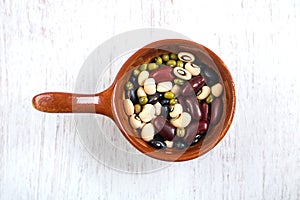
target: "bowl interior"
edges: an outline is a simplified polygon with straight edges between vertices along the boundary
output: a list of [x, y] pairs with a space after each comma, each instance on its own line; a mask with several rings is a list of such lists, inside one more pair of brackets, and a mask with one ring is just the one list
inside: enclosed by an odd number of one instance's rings
[[[172, 39], [168, 40], [163, 40], [152, 43], [144, 47], [131, 56], [124, 64], [121, 70], [116, 77], [114, 90], [112, 100], [113, 118], [119, 128], [128, 141], [140, 151], [151, 157], [162, 160], [169, 161], [183, 161], [196, 158], [208, 152], [220, 142], [227, 132], [232, 121], [235, 110], [235, 103], [236, 99], [235, 94], [234, 83], [230, 73], [221, 59], [213, 52], [204, 46], [191, 41], [178, 39]], [[137, 130], [132, 129], [128, 121], [128, 117], [124, 111], [123, 107], [124, 91], [124, 85], [130, 77], [132, 70], [145, 63], [149, 63], [155, 57], [164, 53], [169, 52], [177, 53], [182, 51], [189, 52], [195, 55], [196, 59], [193, 63], [200, 64], [204, 64], [214, 69], [219, 75], [224, 88], [224, 93], [222, 97], [223, 103], [223, 112], [220, 120], [218, 124], [210, 128], [205, 136], [196, 144], [184, 150], [180, 150], [167, 148], [163, 150], [158, 150], [150, 146], [138, 136]]]

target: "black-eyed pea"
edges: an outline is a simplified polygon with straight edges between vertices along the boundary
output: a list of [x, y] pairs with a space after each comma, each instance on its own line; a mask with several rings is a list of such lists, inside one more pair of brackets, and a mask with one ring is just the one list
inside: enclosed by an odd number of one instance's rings
[[133, 115], [134, 113], [134, 106], [131, 100], [129, 99], [125, 99], [123, 102], [124, 109], [126, 114], [129, 116]]
[[153, 140], [155, 132], [154, 127], [152, 124], [153, 123], [148, 123], [144, 125], [141, 131], [141, 136], [144, 141], [148, 142], [152, 140]]
[[144, 105], [142, 110], [139, 114], [139, 118], [144, 122], [150, 122], [155, 116], [155, 109], [153, 105], [151, 104], [147, 104], [145, 105]]
[[142, 122], [140, 118], [135, 114], [134, 114], [130, 116], [129, 121], [130, 124], [133, 129], [137, 129], [142, 127]]
[[171, 118], [175, 118], [179, 116], [181, 113], [182, 115], [183, 109], [181, 104], [175, 104], [171, 109], [170, 113], [169, 114]]
[[185, 80], [190, 80], [192, 77], [191, 73], [185, 69], [180, 67], [175, 67], [173, 71], [174, 75], [179, 78]]
[[173, 85], [171, 81], [164, 81], [166, 82], [161, 82], [157, 84], [157, 91], [160, 92], [166, 92], [171, 90]]
[[217, 83], [211, 87], [211, 92], [213, 95], [213, 96], [217, 97], [221, 96], [221, 95], [223, 91], [223, 86], [219, 83]]
[[144, 82], [144, 90], [146, 94], [151, 95], [155, 94], [156, 92], [156, 88], [155, 79], [153, 78], [147, 78]]
[[186, 63], [184, 67], [184, 68], [190, 72], [193, 76], [197, 76], [199, 75], [201, 71], [200, 67], [195, 64], [191, 63]]
[[178, 128], [184, 128], [188, 126], [190, 124], [191, 120], [191, 115], [188, 113], [186, 112], [184, 112], [176, 118], [171, 119], [170, 121], [172, 125]]
[[209, 95], [211, 91], [210, 87], [206, 86], [203, 86], [201, 90], [198, 92], [197, 97], [198, 100], [202, 100], [206, 99]]
[[182, 52], [178, 53], [178, 56], [179, 60], [186, 62], [193, 62], [195, 60], [195, 56], [192, 54], [188, 52]]
[[148, 79], [149, 75], [149, 72], [147, 71], [144, 71], [140, 72], [140, 73], [138, 77], [138, 84], [141, 86], [143, 86], [146, 79]]

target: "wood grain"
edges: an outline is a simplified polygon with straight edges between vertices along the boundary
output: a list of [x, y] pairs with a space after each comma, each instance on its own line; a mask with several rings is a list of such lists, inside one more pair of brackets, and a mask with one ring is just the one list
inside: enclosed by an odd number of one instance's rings
[[[133, 0], [129, 2], [120, 0], [64, 1], [33, 1], [1, 0], [0, 5], [0, 194], [0, 199], [171, 199], [285, 199], [300, 200], [300, 140], [299, 136], [300, 112], [299, 100], [300, 96], [300, 82], [298, 76], [298, 60], [300, 49], [300, 4], [298, 0], [278, 0], [246, 1], [242, 0], [186, 1], [181, 0], [155, 1]], [[31, 104], [31, 100], [34, 95], [47, 91], [59, 91], [72, 92], [79, 71], [84, 61], [99, 44], [120, 33], [139, 28], [150, 28], [148, 27], [169, 29], [183, 34], [213, 50], [226, 63], [234, 78], [237, 92], [237, 108], [232, 127], [220, 144], [205, 156], [192, 161], [168, 165], [153, 172], [144, 172], [156, 161], [146, 162], [142, 165], [128, 164], [121, 171], [115, 170], [93, 158], [82, 144], [77, 134], [73, 116], [66, 114], [46, 114], [36, 111]], [[116, 143], [129, 151], [135, 152], [108, 120], [100, 117], [100, 125], [113, 133], [107, 140]], [[112, 69], [104, 79], [109, 84], [115, 73]], [[109, 153], [112, 161], [119, 156]]]

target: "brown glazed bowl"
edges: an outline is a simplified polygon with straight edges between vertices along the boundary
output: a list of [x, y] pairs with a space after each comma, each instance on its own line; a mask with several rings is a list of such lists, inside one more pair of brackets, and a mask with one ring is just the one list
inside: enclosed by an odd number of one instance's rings
[[[142, 48], [132, 55], [124, 64], [117, 75], [112, 85], [104, 91], [96, 94], [78, 94], [54, 92], [43, 93], [35, 96], [33, 99], [33, 106], [37, 109], [44, 112], [61, 113], [89, 113], [102, 114], [112, 119], [129, 142], [137, 149], [141, 152], [153, 158], [166, 161], [184, 161], [193, 159], [203, 155], [215, 147], [220, 142], [227, 132], [232, 122], [235, 111], [236, 102], [235, 87], [232, 77], [227, 67], [219, 57], [209, 49], [204, 46], [189, 40], [175, 39], [168, 39], [154, 42]], [[145, 63], [148, 63], [156, 57], [164, 53], [169, 52], [177, 53], [182, 51], [194, 54], [196, 58], [195, 63], [200, 62], [214, 69], [220, 77], [224, 88], [222, 97], [223, 105], [223, 112], [218, 124], [209, 129], [205, 137], [196, 144], [183, 150], [179, 150], [174, 148], [168, 148], [161, 150], [155, 149], [149, 145], [139, 137], [137, 132], [130, 125], [128, 121], [128, 117], [125, 112], [123, 107], [124, 93], [124, 86], [131, 74], [132, 70]], [[82, 103], [82, 99], [89, 100]]]

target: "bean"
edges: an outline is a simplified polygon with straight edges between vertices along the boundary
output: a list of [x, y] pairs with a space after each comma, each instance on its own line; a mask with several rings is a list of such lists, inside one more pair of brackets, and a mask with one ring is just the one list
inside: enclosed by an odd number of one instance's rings
[[169, 112], [170, 117], [175, 118], [180, 115], [183, 111], [182, 105], [180, 104], [175, 104], [173, 108], [173, 110], [172, 108], [170, 114]]
[[142, 64], [139, 68], [140, 71], [146, 71], [147, 69], [147, 64]]
[[174, 84], [179, 85], [183, 85], [185, 82], [186, 81], [179, 78], [175, 78], [174, 80]]
[[163, 54], [162, 56], [162, 60], [165, 62], [167, 62], [169, 59], [169, 55], [167, 54]]
[[178, 60], [176, 64], [177, 67], [184, 67], [184, 62], [183, 62], [180, 60]]
[[193, 78], [189, 81], [185, 83], [182, 87], [182, 94], [188, 95], [198, 91], [203, 87], [205, 83], [205, 80], [201, 75]]
[[184, 111], [185, 109], [186, 111], [186, 102], [185, 101], [186, 97], [184, 96], [178, 96], [177, 98], [178, 100], [178, 104], [179, 102], [182, 106]]
[[134, 88], [134, 84], [132, 82], [128, 81], [127, 83], [126, 81], [125, 88], [127, 90], [132, 90]]
[[167, 118], [169, 115], [170, 109], [169, 111], [169, 106], [167, 105], [163, 105], [161, 108], [161, 112], [160, 116], [164, 116], [162, 117]]
[[179, 116], [179, 117], [171, 119], [170, 121], [172, 125], [178, 128], [184, 128], [188, 126], [191, 121], [191, 115], [189, 114], [190, 113], [184, 112], [180, 115]]
[[211, 114], [210, 123], [213, 125], [217, 124], [219, 121], [222, 115], [223, 109], [223, 103], [222, 99], [218, 98], [217, 98], [212, 102], [211, 109]]
[[151, 146], [157, 149], [163, 149], [167, 147], [165, 146], [167, 146], [165, 142], [156, 140], [155, 141], [154, 139], [150, 141], [149, 144]]
[[161, 102], [160, 103], [163, 105], [169, 105], [170, 100], [168, 99], [163, 99], [159, 101]]
[[130, 99], [131, 100], [133, 104], [135, 104], [139, 102], [139, 99], [135, 91], [136, 90], [130, 90], [125, 92], [125, 97]]
[[223, 86], [219, 83], [216, 84], [211, 87], [211, 93], [215, 96], [213, 97], [217, 97], [221, 96], [221, 95], [223, 91]]
[[159, 141], [165, 141], [165, 138], [159, 134], [157, 134], [159, 133], [155, 134], [153, 139]]
[[145, 80], [144, 83], [144, 90], [148, 95], [152, 95], [156, 93], [156, 87], [155, 80], [153, 78], [149, 78]]
[[175, 97], [174, 93], [170, 92], [166, 92], [165, 94], [164, 92], [164, 98], [169, 99], [173, 99]]
[[197, 99], [202, 100], [206, 98], [207, 98], [210, 93], [211, 90], [210, 87], [206, 86], [203, 86], [200, 91], [199, 91], [197, 95]]
[[209, 117], [209, 104], [208, 104], [205, 102], [201, 103], [203, 104], [199, 103], [200, 105], [201, 115], [202, 113], [201, 117], [201, 120], [205, 120], [207, 121]]
[[185, 128], [177, 128], [176, 131], [176, 136], [183, 138], [185, 136], [185, 132], [186, 132]]
[[171, 81], [167, 81], [165, 82], [159, 82], [157, 85], [157, 91], [160, 92], [166, 92], [171, 90], [173, 86]]
[[138, 97], [148, 96], [147, 95], [145, 92], [143, 87], [140, 87], [138, 88], [136, 93]]
[[148, 103], [148, 99], [147, 96], [141, 96], [143, 97], [139, 97], [139, 103], [142, 105], [144, 105]]
[[168, 66], [163, 66], [161, 67], [160, 67], [152, 71], [151, 71], [149, 76], [150, 78], [154, 78], [156, 82], [157, 83], [167, 81], [171, 81], [175, 78], [173, 74], [172, 73], [173, 68], [172, 68]]
[[131, 125], [133, 129], [137, 129], [141, 127], [142, 126], [142, 122], [140, 118], [135, 114], [131, 115], [129, 120], [130, 124]]
[[125, 99], [123, 102], [124, 109], [126, 114], [130, 116], [133, 114], [134, 114], [134, 106], [131, 100], [129, 99]]
[[210, 104], [211, 103], [214, 101], [214, 97], [211, 93], [205, 100], [205, 102]]
[[179, 67], [175, 67], [173, 71], [174, 75], [179, 78], [185, 80], [190, 80], [192, 76], [191, 73], [183, 68]]
[[175, 67], [177, 64], [178, 63], [174, 60], [168, 60], [166, 64], [168, 66]]
[[162, 105], [158, 102], [154, 104], [155, 111], [155, 115], [157, 116], [161, 114], [162, 109]]
[[154, 130], [154, 126], [150, 123], [146, 123], [148, 124], [144, 125], [141, 131], [141, 136], [144, 141], [148, 142], [152, 140], [154, 136], [155, 131]]
[[200, 120], [202, 115], [199, 105], [197, 98], [194, 96], [190, 96], [186, 98], [185, 107], [186, 105], [186, 111], [190, 113], [192, 118], [195, 120], [199, 121]]
[[175, 97], [177, 97], [181, 94], [182, 90], [180, 86], [178, 85], [174, 85], [171, 90], [171, 93], [172, 91], [175, 95]]
[[191, 123], [186, 129], [186, 133], [184, 137], [183, 136], [183, 141], [187, 143], [192, 143], [195, 138], [197, 134], [201, 134], [205, 133], [208, 129], [208, 122], [203, 120], [199, 121], [198, 123], [198, 121]]
[[148, 66], [148, 70], [150, 71], [158, 68], [158, 65], [155, 63], [149, 63]]
[[175, 142], [171, 141], [166, 140], [164, 141], [166, 145], [168, 148], [172, 148], [174, 143]]
[[168, 122], [165, 118], [161, 116], [157, 116], [154, 120], [153, 122], [155, 130], [162, 136], [167, 140], [172, 141], [175, 135], [175, 132], [176, 128]]
[[192, 123], [188, 126], [187, 127], [185, 132], [186, 132], [185, 136], [183, 137], [183, 141], [187, 143], [191, 143], [194, 139], [197, 133], [198, 127], [199, 122], [194, 122]]
[[185, 143], [179, 140], [175, 142], [174, 143], [174, 147], [181, 150], [187, 147], [188, 145]]
[[152, 104], [156, 104], [161, 97], [162, 94], [158, 93], [156, 93], [152, 95], [148, 95], [148, 103]]
[[176, 54], [175, 53], [171, 53], [169, 57], [171, 60], [177, 60], [178, 58]]
[[178, 58], [183, 61], [186, 62], [193, 62], [195, 59], [194, 55], [188, 52], [181, 52], [179, 53], [178, 54]]
[[136, 77], [138, 77], [138, 76], [140, 72], [140, 70], [136, 69], [134, 71], [133, 69], [132, 75]]
[[202, 139], [202, 135], [198, 135], [200, 134], [196, 135], [192, 143], [191, 142], [191, 146], [196, 144]]
[[140, 113], [142, 108], [140, 104], [135, 104], [134, 107], [134, 112], [135, 114], [139, 114]]
[[146, 79], [148, 79], [149, 75], [149, 72], [147, 71], [143, 71], [139, 74], [138, 78], [138, 82], [140, 86], [143, 86]]
[[208, 85], [210, 86], [218, 82], [219, 78], [218, 74], [211, 68], [207, 67], [205, 67], [204, 70], [203, 74]]
[[139, 114], [140, 119], [144, 122], [148, 122], [152, 120], [155, 116], [155, 109], [153, 105], [151, 104], [146, 104], [145, 107], [144, 105], [142, 110]]
[[157, 64], [162, 64], [162, 62], [163, 62], [161, 57], [159, 56], [155, 58], [156, 65]]
[[184, 67], [184, 68], [190, 72], [193, 76], [197, 76], [199, 75], [201, 71], [200, 67], [192, 63], [186, 63]]
[[171, 104], [169, 105], [174, 105], [178, 103], [178, 100], [174, 98], [172, 99], [171, 99], [169, 103]]
[[202, 134], [206, 133], [207, 129], [208, 131], [209, 123], [208, 122], [204, 120], [200, 120], [198, 125], [197, 134]]

